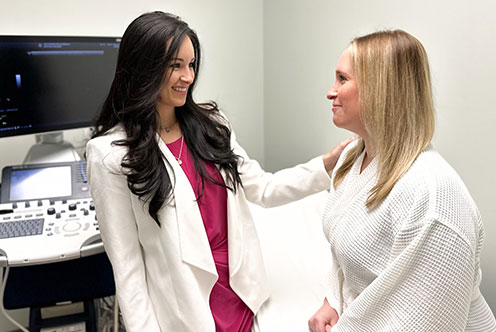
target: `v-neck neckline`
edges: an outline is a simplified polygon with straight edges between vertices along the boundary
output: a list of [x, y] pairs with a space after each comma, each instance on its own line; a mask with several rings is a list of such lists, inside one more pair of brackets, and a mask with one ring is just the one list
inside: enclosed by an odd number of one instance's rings
[[367, 166], [360, 172], [360, 170], [362, 166], [366, 151], [364, 149], [360, 155], [353, 165], [351, 170], [351, 174], [354, 176], [352, 177], [370, 178], [371, 175], [375, 175], [377, 166], [377, 158], [375, 157], [371, 160]]

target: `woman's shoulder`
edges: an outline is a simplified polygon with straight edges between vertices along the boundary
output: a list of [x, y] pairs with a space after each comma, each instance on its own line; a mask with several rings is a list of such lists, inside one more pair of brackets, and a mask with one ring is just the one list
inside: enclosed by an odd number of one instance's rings
[[[397, 216], [401, 215], [404, 223], [422, 223], [430, 220], [444, 224], [464, 238], [473, 245], [482, 227], [479, 211], [467, 188], [458, 174], [440, 154], [432, 148], [428, 148], [426, 151], [422, 152], [406, 174], [398, 181], [388, 197], [388, 202], [395, 202], [390, 206], [396, 209]], [[403, 205], [402, 209], [397, 205]]]
[[117, 125], [108, 131], [103, 135], [90, 139], [86, 146], [86, 153], [89, 164], [94, 161], [101, 162], [104, 160], [108, 162], [114, 161], [119, 165], [114, 165], [120, 167], [120, 163], [127, 152], [127, 147], [115, 144], [115, 142], [126, 138], [126, 134], [123, 127], [121, 125]]
[[405, 187], [415, 188], [415, 191], [423, 190], [429, 192], [434, 192], [434, 193], [455, 191], [465, 195], [466, 188], [462, 180], [458, 174], [450, 164], [435, 150], [431, 147], [430, 147], [421, 153], [403, 177], [398, 182], [399, 185]]
[[202, 104], [201, 107], [208, 117], [214, 121], [214, 122], [219, 123], [228, 127], [230, 127], [230, 123], [225, 113], [219, 109], [215, 103], [210, 103], [208, 104]]

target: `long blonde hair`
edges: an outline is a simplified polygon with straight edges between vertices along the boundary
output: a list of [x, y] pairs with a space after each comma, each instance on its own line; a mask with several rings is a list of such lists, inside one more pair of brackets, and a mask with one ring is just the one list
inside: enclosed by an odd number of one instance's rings
[[[369, 137], [374, 143], [378, 160], [378, 182], [371, 190], [366, 203], [367, 208], [375, 208], [386, 198], [396, 183], [408, 170], [422, 151], [429, 145], [434, 133], [435, 119], [430, 72], [427, 55], [422, 45], [416, 38], [401, 30], [382, 31], [356, 38], [350, 43], [353, 63], [359, 91], [360, 116]], [[337, 170], [333, 184], [336, 189], [366, 147], [361, 139], [358, 144], [348, 153], [341, 167]]]

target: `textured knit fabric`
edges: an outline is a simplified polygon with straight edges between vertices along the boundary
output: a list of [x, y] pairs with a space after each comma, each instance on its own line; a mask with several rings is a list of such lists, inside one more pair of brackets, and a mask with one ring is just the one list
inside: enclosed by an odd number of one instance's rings
[[[167, 145], [176, 158], [181, 152], [181, 165], [198, 199], [198, 204], [209, 242], [219, 278], [212, 289], [210, 296], [210, 305], [216, 328], [216, 332], [249, 332], [253, 321], [253, 313], [232, 289], [229, 284], [228, 250], [227, 231], [227, 192], [225, 188], [207, 181], [204, 182], [203, 191], [201, 180], [195, 169], [194, 162], [186, 144], [182, 141], [183, 137]], [[209, 162], [205, 162], [206, 169], [210, 176], [220, 183], [224, 184], [223, 179], [215, 165]]]
[[[483, 238], [483, 226], [477, 208], [464, 184], [456, 173], [438, 153], [429, 148], [420, 155], [406, 174], [399, 180], [385, 200], [375, 209], [369, 210], [364, 206], [371, 189], [377, 182], [377, 163], [375, 159], [360, 173], [364, 152], [337, 189], [331, 188], [323, 217], [324, 232], [331, 246], [333, 261], [331, 276], [331, 292], [327, 299], [340, 316], [338, 323], [332, 328], [332, 332], [371, 331], [432, 331], [436, 332], [475, 331], [485, 332], [496, 331], [495, 319], [479, 290], [481, 280], [480, 255]], [[337, 170], [350, 146], [341, 155]]]

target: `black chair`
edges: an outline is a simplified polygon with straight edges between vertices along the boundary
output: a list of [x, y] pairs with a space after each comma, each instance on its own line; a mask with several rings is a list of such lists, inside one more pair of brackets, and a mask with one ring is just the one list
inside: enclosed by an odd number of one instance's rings
[[[30, 332], [39, 332], [41, 328], [54, 327], [80, 322], [85, 322], [86, 332], [97, 332], [97, 321], [94, 304], [94, 299], [115, 295], [115, 286], [112, 269], [106, 253], [101, 253], [95, 255], [67, 261], [21, 267], [11, 267], [6, 285], [3, 301], [5, 309], [11, 309], [30, 308], [29, 326]], [[84, 302], [84, 312], [69, 315], [50, 318], [43, 318], [41, 313], [43, 308], [55, 306], [57, 303]]]

